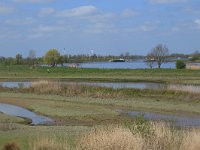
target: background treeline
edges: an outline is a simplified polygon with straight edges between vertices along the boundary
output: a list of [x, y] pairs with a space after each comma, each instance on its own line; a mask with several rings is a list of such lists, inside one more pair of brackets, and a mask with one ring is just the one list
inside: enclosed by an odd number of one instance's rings
[[[93, 62], [101, 62], [108, 61], [114, 59], [125, 59], [126, 61], [130, 61], [142, 59], [146, 59], [146, 56], [138, 55], [132, 55], [128, 53], [125, 53], [117, 56], [111, 55], [105, 56], [93, 54], [93, 55], [80, 54], [78, 55], [60, 55], [59, 59], [58, 60], [58, 64], [71, 63]], [[33, 65], [38, 65], [45, 64], [44, 60], [44, 56], [40, 57], [36, 57], [36, 56], [33, 52], [32, 55], [26, 56], [28, 57], [23, 57], [23, 55], [21, 54], [16, 54], [16, 56], [14, 57], [1, 57], [0, 55], [0, 64], [7, 65], [28, 65], [32, 66]], [[179, 58], [188, 59], [189, 61], [198, 62], [200, 61], [200, 52], [196, 51], [196, 52], [189, 54], [175, 53], [169, 54], [171, 55], [167, 56], [173, 60], [173, 58], [175, 59]]]

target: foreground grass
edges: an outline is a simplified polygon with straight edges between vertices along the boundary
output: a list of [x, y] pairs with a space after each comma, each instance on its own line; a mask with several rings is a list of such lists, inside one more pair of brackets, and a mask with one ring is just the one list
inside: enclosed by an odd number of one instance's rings
[[[137, 150], [200, 150], [199, 136], [200, 138], [200, 131], [197, 129], [186, 130], [182, 129], [178, 129], [172, 128], [163, 123], [152, 123], [141, 120], [138, 122], [132, 122], [131, 126], [117, 125], [101, 126], [97, 126], [91, 129], [87, 128], [79, 127], [81, 128], [73, 127], [52, 127], [36, 127], [38, 128], [32, 127], [24, 128], [19, 135], [13, 132], [19, 132], [18, 130], [14, 131], [9, 131], [3, 136], [10, 140], [11, 140], [22, 148], [22, 150], [86, 150]], [[5, 143], [0, 140], [1, 148]], [[50, 135], [49, 132], [53, 132]]]
[[200, 70], [187, 70], [167, 69], [98, 69], [70, 68], [62, 67], [54, 68], [50, 68], [50, 73], [46, 72], [48, 68], [44, 68], [40, 67], [34, 69], [30, 69], [29, 66], [19, 66], [15, 65], [7, 66], [0, 65], [0, 79], [3, 80], [21, 80], [42, 79], [40, 78], [47, 79], [72, 80], [101, 81], [121, 81], [125, 82], [138, 81], [147, 81], [162, 82], [183, 83], [200, 84]]
[[1, 127], [0, 130], [0, 149], [2, 149], [5, 144], [9, 142], [13, 142], [18, 144], [23, 149], [21, 150], [26, 150], [30, 149], [31, 142], [36, 141], [39, 139], [50, 137], [53, 138], [59, 138], [60, 140], [64, 139], [69, 145], [73, 146], [75, 143], [75, 137], [76, 139], [79, 135], [89, 131], [90, 129], [90, 127], [84, 126], [31, 126], [21, 125], [17, 125], [17, 128], [13, 129], [1, 130]]

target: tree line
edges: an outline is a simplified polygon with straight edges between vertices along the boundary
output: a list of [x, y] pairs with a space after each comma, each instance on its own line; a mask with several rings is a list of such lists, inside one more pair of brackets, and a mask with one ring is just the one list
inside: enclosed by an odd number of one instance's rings
[[79, 63], [83, 62], [102, 61], [108, 61], [112, 59], [120, 59], [122, 58], [126, 60], [130, 60], [145, 59], [146, 65], [150, 68], [152, 68], [156, 66], [161, 69], [161, 65], [166, 62], [169, 61], [169, 58], [190, 58], [191, 61], [200, 61], [200, 53], [197, 51], [191, 54], [184, 54], [176, 53], [170, 54], [169, 50], [167, 46], [163, 44], [159, 44], [153, 48], [146, 56], [136, 55], [132, 55], [131, 56], [129, 52], [122, 53], [121, 55], [117, 56], [110, 55], [106, 56], [96, 55], [97, 54], [87, 55], [61, 55], [58, 49], [49, 49], [45, 54], [43, 57], [36, 57], [36, 53], [35, 50], [30, 50], [28, 55], [29, 56], [25, 58], [20, 54], [16, 54], [15, 58], [10, 57], [6, 58], [4, 57], [0, 57], [0, 64], [9, 65], [29, 65], [33, 68], [38, 65], [45, 64], [49, 66], [54, 67], [58, 65], [62, 65], [65, 63]]

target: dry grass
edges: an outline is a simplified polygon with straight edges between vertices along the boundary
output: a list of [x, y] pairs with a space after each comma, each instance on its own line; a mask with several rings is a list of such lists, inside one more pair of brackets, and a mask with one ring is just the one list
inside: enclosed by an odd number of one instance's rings
[[37, 138], [37, 140], [31, 141], [29, 148], [29, 150], [67, 150], [69, 149], [67, 145], [68, 144], [63, 144], [63, 142], [59, 141], [57, 138], [53, 137], [54, 138], [50, 137], [43, 138], [39, 137], [41, 138]]
[[180, 147], [180, 150], [200, 150], [200, 133], [194, 130], [186, 133], [185, 134]]
[[142, 145], [144, 145], [143, 141], [140, 135], [133, 135], [129, 130], [125, 128], [115, 127], [108, 127], [110, 128], [96, 130], [96, 129], [89, 133], [81, 137], [80, 141], [77, 147], [77, 150], [82, 150], [80, 149], [89, 150], [142, 150]]
[[12, 130], [19, 129], [19, 126], [17, 124], [10, 122], [0, 122], [0, 131], [5, 131]]
[[61, 83], [55, 81], [41, 80], [42, 81], [37, 81], [31, 82], [31, 89], [32, 87], [35, 92], [43, 94], [43, 93], [48, 94], [57, 94], [62, 92], [62, 87]]
[[200, 93], [200, 86], [188, 85], [169, 85], [168, 88], [169, 90], [180, 91], [191, 93]]
[[[190, 130], [176, 130], [170, 127], [163, 123], [150, 123], [150, 130], [152, 131], [149, 136], [136, 132], [132, 132], [130, 129], [123, 126], [110, 126], [92, 129], [89, 133], [85, 133], [81, 135], [76, 141], [76, 147], [71, 147], [55, 138], [39, 138], [31, 143], [29, 150], [65, 150], [69, 149], [82, 150], [200, 150], [200, 132], [198, 129]], [[63, 140], [66, 141], [68, 140]]]
[[77, 150], [83, 149], [88, 150], [104, 150], [102, 149], [109, 150], [155, 150], [200, 150], [200, 132], [194, 132], [178, 131], [174, 130], [162, 123], [157, 124], [151, 123], [151, 130], [153, 130], [154, 131], [152, 135], [148, 136], [143, 136], [140, 134], [135, 134], [128, 129], [127, 128], [119, 127], [112, 127], [104, 129], [95, 130], [97, 129], [95, 129], [88, 134], [81, 137], [80, 141], [78, 144]]

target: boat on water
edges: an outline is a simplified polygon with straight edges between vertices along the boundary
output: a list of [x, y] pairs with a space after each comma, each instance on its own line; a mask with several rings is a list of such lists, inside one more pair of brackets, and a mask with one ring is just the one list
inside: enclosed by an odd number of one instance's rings
[[125, 62], [125, 59], [111, 59], [113, 60], [109, 60], [109, 62]]

